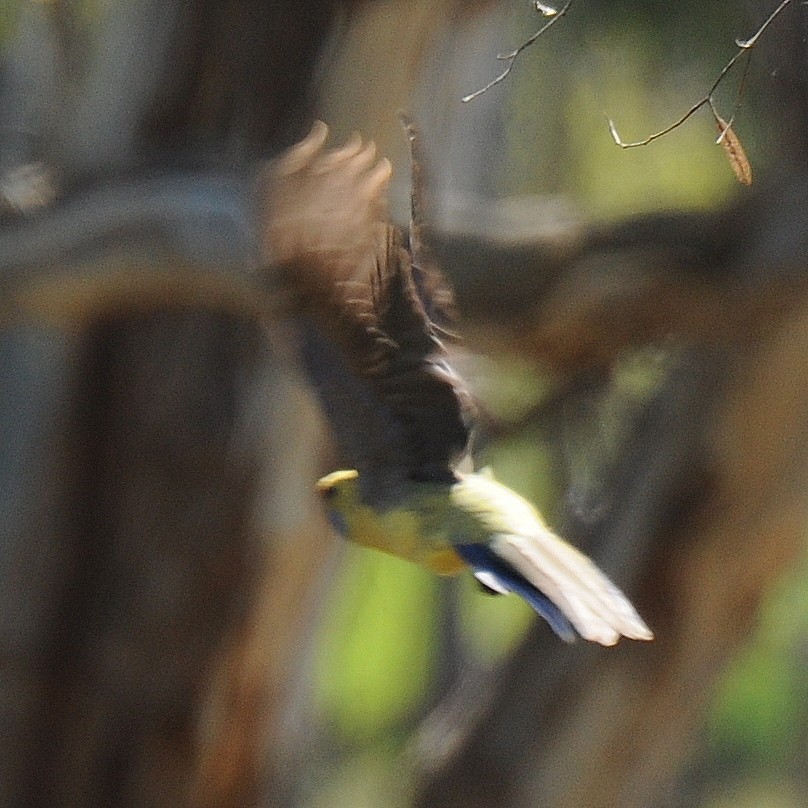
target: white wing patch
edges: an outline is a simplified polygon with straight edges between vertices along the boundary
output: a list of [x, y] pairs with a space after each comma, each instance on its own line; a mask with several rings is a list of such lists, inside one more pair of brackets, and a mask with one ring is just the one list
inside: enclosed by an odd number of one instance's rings
[[481, 570], [474, 571], [474, 577], [482, 584], [489, 589], [502, 595], [510, 594], [510, 590], [503, 585], [495, 574]]

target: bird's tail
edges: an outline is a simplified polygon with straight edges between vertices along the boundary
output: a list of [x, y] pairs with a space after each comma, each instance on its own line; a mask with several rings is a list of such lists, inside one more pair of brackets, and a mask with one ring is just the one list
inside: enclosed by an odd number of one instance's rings
[[577, 635], [602, 645], [614, 645], [621, 636], [639, 640], [650, 640], [654, 635], [626, 597], [589, 558], [548, 530], [544, 530], [535, 535], [521, 536], [506, 534], [496, 535], [488, 545], [465, 545], [455, 549], [486, 583], [486, 576], [502, 590], [513, 592], [525, 598], [563, 640], [570, 641]]

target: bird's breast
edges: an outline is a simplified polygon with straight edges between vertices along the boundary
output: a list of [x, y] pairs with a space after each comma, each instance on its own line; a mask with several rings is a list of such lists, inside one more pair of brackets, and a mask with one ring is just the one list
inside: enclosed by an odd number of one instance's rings
[[447, 535], [445, 520], [436, 520], [430, 510], [402, 505], [381, 512], [369, 507], [361, 506], [353, 516], [349, 537], [357, 544], [386, 552], [408, 561], [416, 563], [439, 575], [455, 575], [468, 567], [453, 548]]
[[456, 575], [469, 568], [468, 566], [454, 549], [447, 548], [429, 553], [423, 562], [423, 565], [435, 573], [441, 575]]

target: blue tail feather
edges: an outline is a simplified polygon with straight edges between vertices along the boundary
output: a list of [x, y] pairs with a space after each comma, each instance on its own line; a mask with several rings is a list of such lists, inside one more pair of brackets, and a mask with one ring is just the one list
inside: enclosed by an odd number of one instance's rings
[[559, 637], [566, 642], [574, 642], [578, 635], [570, 622], [553, 602], [517, 571], [485, 545], [479, 544], [463, 544], [454, 548], [464, 561], [476, 571], [489, 573], [494, 576], [503, 588], [524, 598], [531, 606], [550, 626]]

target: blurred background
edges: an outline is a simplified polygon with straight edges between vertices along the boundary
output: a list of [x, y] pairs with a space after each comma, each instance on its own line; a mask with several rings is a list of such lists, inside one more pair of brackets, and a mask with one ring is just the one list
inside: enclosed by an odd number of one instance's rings
[[[768, 2], [579, 1], [518, 59], [507, 79], [467, 104], [460, 101], [504, 68], [495, 55], [516, 48], [548, 20], [523, 0], [358, 0], [354, 2], [226, 0], [2, 0], [0, 8], [0, 497], [2, 726], [1, 801], [7, 806], [240, 806], [690, 808], [796, 808], [808, 803], [804, 753], [808, 739], [808, 592], [804, 546], [808, 517], [808, 342], [805, 7], [791, 2], [715, 93], [716, 108], [735, 125], [755, 173], [751, 189], [736, 182], [708, 108], [648, 147], [620, 150], [609, 133], [610, 118], [628, 142], [667, 127], [706, 94], [722, 69], [777, 4]], [[632, 597], [658, 636], [654, 644], [604, 649], [562, 645], [521, 601], [485, 596], [469, 579], [443, 580], [394, 559], [341, 544], [329, 533], [311, 484], [340, 461], [295, 359], [295, 315], [277, 278], [256, 258], [259, 166], [305, 134], [315, 116], [329, 123], [333, 145], [359, 130], [393, 160], [392, 216], [403, 225], [409, 216], [409, 161], [398, 111], [411, 110], [424, 132], [435, 248], [456, 287], [465, 341], [457, 361], [483, 405], [474, 459], [536, 503], [559, 532], [585, 548]]]

